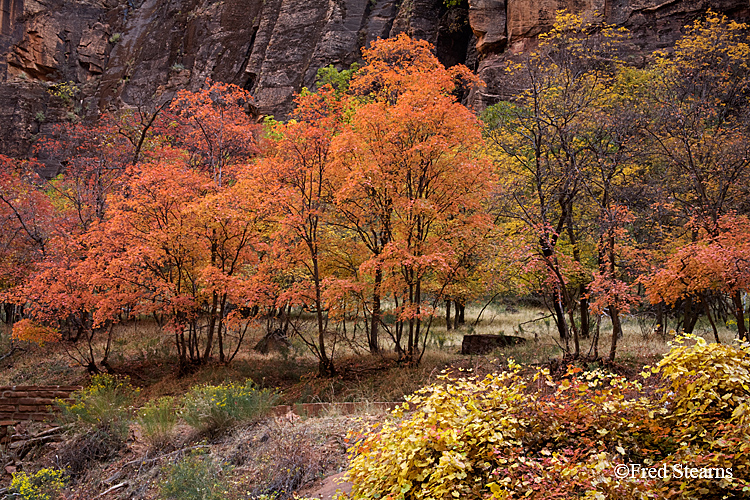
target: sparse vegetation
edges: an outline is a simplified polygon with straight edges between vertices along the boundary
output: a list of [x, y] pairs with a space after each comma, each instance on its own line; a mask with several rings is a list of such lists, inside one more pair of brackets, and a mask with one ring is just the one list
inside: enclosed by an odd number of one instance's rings
[[189, 425], [202, 432], [216, 432], [225, 430], [231, 426], [243, 422], [249, 422], [264, 417], [279, 398], [272, 390], [258, 388], [250, 379], [242, 385], [227, 383], [216, 386], [207, 385], [193, 386], [183, 400], [179, 416]]
[[204, 454], [191, 454], [165, 467], [159, 490], [163, 499], [178, 500], [225, 500], [225, 486], [222, 480], [222, 470], [214, 461], [211, 456]]
[[75, 83], [70, 81], [50, 85], [48, 89], [47, 88], [48, 93], [62, 100], [66, 106], [71, 106], [75, 97], [78, 93], [80, 89], [78, 87]]
[[58, 400], [57, 404], [62, 411], [62, 417], [65, 422], [73, 423], [80, 431], [85, 433], [94, 430], [101, 431], [112, 435], [113, 439], [124, 440], [126, 436], [132, 412], [132, 405], [139, 390], [131, 385], [128, 379], [105, 374], [99, 374], [92, 377], [89, 386], [72, 395], [72, 402]]
[[177, 415], [175, 405], [175, 398], [168, 396], [164, 396], [146, 403], [138, 412], [138, 421], [143, 437], [155, 448], [162, 448], [168, 445], [172, 436], [175, 427], [177, 423]]

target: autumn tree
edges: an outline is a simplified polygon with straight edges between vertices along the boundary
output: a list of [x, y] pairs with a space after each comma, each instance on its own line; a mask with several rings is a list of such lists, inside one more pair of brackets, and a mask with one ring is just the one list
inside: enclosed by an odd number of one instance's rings
[[[649, 300], [653, 303], [665, 302], [669, 305], [674, 305], [680, 300], [690, 297], [699, 298], [704, 307], [704, 312], [712, 328], [716, 342], [720, 342], [715, 320], [712, 316], [706, 297], [708, 293], [718, 293], [731, 297], [742, 296], [750, 290], [750, 274], [748, 266], [750, 259], [750, 247], [748, 243], [750, 224], [746, 216], [738, 216], [731, 214], [720, 218], [713, 234], [709, 233], [696, 222], [698, 237], [695, 242], [679, 247], [671, 254], [662, 268], [655, 270], [644, 279]], [[744, 306], [740, 299], [733, 309], [740, 339], [746, 341], [748, 336], [745, 320]]]
[[[643, 111], [640, 106], [645, 90], [645, 80], [634, 80], [628, 68], [620, 67], [611, 82], [612, 86], [586, 114], [586, 121], [589, 125], [577, 138], [590, 157], [581, 178], [583, 198], [588, 205], [586, 213], [593, 218], [588, 226], [596, 236], [596, 270], [591, 273], [592, 278], [584, 294], [596, 315], [608, 311], [613, 327], [609, 356], [610, 363], [615, 359], [618, 339], [623, 335], [621, 314], [629, 313], [639, 299], [634, 288], [639, 274], [646, 268], [638, 249], [638, 245], [630, 229], [636, 218], [635, 208], [640, 208], [633, 195], [642, 175], [646, 144], [641, 128], [643, 124]], [[598, 352], [598, 329], [592, 343], [595, 356]], [[581, 321], [588, 320], [582, 306]]]
[[333, 195], [331, 152], [331, 140], [340, 131], [343, 106], [340, 96], [330, 87], [324, 87], [315, 94], [304, 90], [297, 99], [294, 119], [285, 124], [278, 122], [271, 124], [265, 157], [254, 167], [253, 174], [264, 180], [264, 196], [274, 200], [275, 217], [279, 227], [275, 240], [281, 259], [298, 270], [281, 298], [281, 307], [290, 304], [309, 307], [315, 315], [316, 338], [308, 338], [300, 331], [301, 337], [318, 359], [320, 376], [331, 376], [336, 373], [333, 361], [335, 341], [327, 348], [328, 327], [327, 305], [324, 299], [327, 279], [323, 264], [325, 249], [326, 224], [332, 207]]
[[[550, 301], [559, 336], [568, 352], [573, 340], [573, 355], [580, 354], [580, 336], [588, 337], [589, 321], [586, 258], [582, 253], [583, 237], [587, 232], [580, 222], [585, 205], [578, 205], [583, 196], [586, 176], [600, 159], [589, 139], [605, 135], [601, 119], [604, 115], [598, 112], [613, 96], [612, 86], [626, 35], [622, 30], [561, 11], [552, 30], [541, 36], [539, 49], [524, 61], [509, 68], [518, 86], [523, 89], [515, 99], [498, 103], [485, 112], [486, 134], [491, 143], [504, 187], [496, 202], [497, 214], [510, 225], [521, 225], [531, 230], [528, 234], [535, 239], [531, 268], [539, 272], [540, 287], [551, 291]], [[580, 333], [574, 314], [577, 305], [580, 311]]]
[[354, 110], [349, 126], [337, 140], [336, 159], [345, 176], [335, 200], [347, 227], [354, 232], [370, 254], [359, 270], [372, 279], [370, 344], [373, 351], [378, 341], [377, 329], [382, 325], [381, 297], [386, 292], [394, 298], [397, 320], [391, 333], [400, 354], [409, 362], [418, 363], [423, 351], [436, 303], [462, 263], [460, 244], [473, 241], [471, 228], [480, 233], [490, 225], [482, 206], [492, 181], [489, 165], [481, 157], [482, 139], [476, 118], [450, 94], [455, 89], [454, 76], [465, 74], [460, 67], [448, 72], [433, 56], [427, 43], [400, 37], [375, 43], [365, 54], [366, 65], [354, 76], [351, 87], [356, 92], [368, 92], [372, 101]]
[[48, 252], [49, 241], [53, 234], [54, 207], [49, 198], [40, 191], [39, 187], [44, 182], [36, 175], [33, 163], [0, 156], [0, 220], [3, 229], [0, 233], [0, 300], [3, 304], [6, 323], [12, 323], [16, 317], [16, 309], [24, 304], [15, 299], [14, 288], [23, 284], [45, 258]]
[[234, 85], [217, 82], [197, 91], [180, 90], [170, 104], [169, 110], [177, 116], [177, 129], [174, 136], [174, 144], [187, 150], [193, 155], [191, 161], [199, 168], [209, 172], [217, 185], [221, 186], [224, 182], [227, 166], [246, 163], [258, 153], [256, 138], [260, 131], [260, 127], [252, 121], [247, 108], [252, 101], [251, 96], [245, 91]]
[[[654, 164], [668, 192], [664, 205], [671, 207], [674, 215], [682, 222], [689, 244], [697, 243], [701, 234], [708, 238], [716, 238], [720, 231], [719, 219], [737, 210], [747, 213], [747, 187], [750, 162], [750, 124], [747, 113], [750, 78], [748, 63], [750, 48], [747, 43], [747, 25], [728, 20], [725, 16], [709, 11], [703, 18], [686, 27], [685, 34], [676, 44], [674, 54], [658, 54], [650, 73], [651, 79], [647, 101], [650, 114], [645, 129], [650, 137]], [[708, 296], [687, 294], [682, 299], [684, 314], [683, 325], [684, 331], [691, 331], [701, 309], [706, 313]], [[737, 291], [731, 296], [735, 311], [741, 306], [741, 294]]]
[[46, 188], [54, 195], [60, 214], [64, 213], [68, 220], [66, 230], [77, 235], [83, 234], [94, 222], [103, 220], [107, 208], [108, 196], [120, 189], [123, 174], [127, 166], [131, 164], [134, 153], [134, 146], [119, 132], [118, 117], [110, 114], [104, 114], [96, 122], [80, 122], [69, 124], [62, 124], [56, 127], [54, 135], [43, 140], [36, 149], [39, 156], [60, 164], [60, 170], [54, 178], [49, 179]]
[[[95, 333], [103, 329], [110, 331], [125, 310], [138, 314], [153, 313], [175, 337], [181, 368], [210, 360], [215, 345], [220, 362], [234, 357], [244, 334], [235, 335], [234, 352], [228, 350], [229, 323], [238, 324], [229, 313], [230, 306], [254, 305], [264, 293], [260, 281], [250, 285], [262, 266], [259, 261], [267, 251], [255, 230], [265, 216], [252, 178], [242, 178], [240, 165], [256, 150], [253, 133], [256, 129], [242, 107], [247, 94], [235, 88], [215, 84], [204, 92], [181, 92], [173, 105], [176, 114], [170, 122], [172, 136], [161, 135], [167, 130], [155, 115], [104, 117], [96, 124], [76, 127], [65, 141], [46, 143], [47, 151], [67, 151], [71, 158], [61, 175], [45, 186], [56, 216], [54, 247], [45, 251], [45, 263], [15, 296], [32, 310], [35, 320], [47, 327], [61, 329], [60, 320], [68, 321], [66, 339], [86, 338], [89, 352], [80, 354], [91, 372], [98, 370], [92, 346]], [[101, 364], [106, 367], [109, 339]], [[169, 146], [177, 142], [190, 151]], [[222, 182], [224, 175], [232, 182]]]

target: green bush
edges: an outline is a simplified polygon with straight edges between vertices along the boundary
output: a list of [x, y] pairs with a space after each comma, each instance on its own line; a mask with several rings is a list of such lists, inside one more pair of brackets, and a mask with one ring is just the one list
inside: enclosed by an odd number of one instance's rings
[[204, 385], [193, 387], [185, 397], [179, 416], [189, 425], [203, 432], [214, 432], [224, 430], [237, 423], [254, 420], [265, 415], [278, 399], [278, 395], [268, 389], [259, 389], [249, 379], [244, 385], [228, 384], [222, 384], [218, 386]]
[[143, 437], [155, 448], [161, 448], [168, 444], [173, 430], [177, 422], [177, 418], [173, 397], [163, 397], [156, 400], [150, 401], [145, 405], [141, 409], [138, 413], [138, 420]]
[[120, 378], [106, 374], [92, 376], [90, 385], [82, 390], [72, 394], [73, 403], [57, 400], [57, 405], [62, 409], [61, 416], [63, 420], [73, 423], [81, 430], [85, 432], [94, 429], [104, 431], [119, 439], [125, 439], [127, 435], [132, 403], [139, 390], [133, 387], [126, 378]]
[[61, 498], [61, 490], [66, 486], [66, 479], [64, 471], [51, 468], [45, 468], [32, 475], [21, 472], [14, 473], [11, 482], [9, 492], [19, 498], [26, 500], [55, 500]]
[[220, 469], [209, 456], [191, 455], [175, 463], [168, 466], [164, 469], [164, 476], [160, 486], [161, 498], [179, 500], [225, 500], [223, 492], [224, 485], [220, 478]]

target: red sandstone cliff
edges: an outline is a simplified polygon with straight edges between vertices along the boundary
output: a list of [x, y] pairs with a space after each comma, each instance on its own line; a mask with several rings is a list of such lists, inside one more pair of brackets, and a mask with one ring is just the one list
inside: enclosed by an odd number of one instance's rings
[[[556, 9], [565, 8], [577, 12], [598, 12], [606, 21], [628, 27], [634, 34], [634, 42], [644, 53], [673, 44], [682, 26], [710, 7], [742, 21], [750, 18], [749, 0], [468, 0], [468, 7], [446, 8], [440, 0], [0, 0], [0, 122], [0, 154], [26, 155], [35, 136], [48, 132], [51, 123], [93, 114], [109, 106], [151, 104], [168, 98], [177, 88], [198, 88], [207, 78], [233, 83], [250, 90], [256, 99], [258, 113], [283, 117], [289, 111], [293, 94], [314, 81], [317, 68], [330, 64], [345, 68], [358, 59], [362, 47], [378, 37], [387, 37], [402, 32], [431, 41], [444, 64], [464, 63], [476, 70], [488, 85], [487, 90], [470, 96], [470, 103], [480, 108], [506, 94], [498, 69], [506, 55], [525, 50], [552, 23]], [[50, 93], [50, 84], [73, 81], [79, 90], [68, 98], [64, 92]]]

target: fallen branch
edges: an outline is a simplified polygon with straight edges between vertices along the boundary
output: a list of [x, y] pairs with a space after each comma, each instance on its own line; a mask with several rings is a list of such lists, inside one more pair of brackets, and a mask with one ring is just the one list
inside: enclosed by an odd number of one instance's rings
[[4, 360], [12, 355], [17, 351], [24, 351], [26, 350], [16, 346], [12, 346], [9, 352], [8, 352], [0, 357], [0, 361]]
[[123, 482], [109, 488], [92, 499], [93, 500], [94, 500], [98, 499], [111, 492], [126, 486], [128, 486], [128, 482]]

